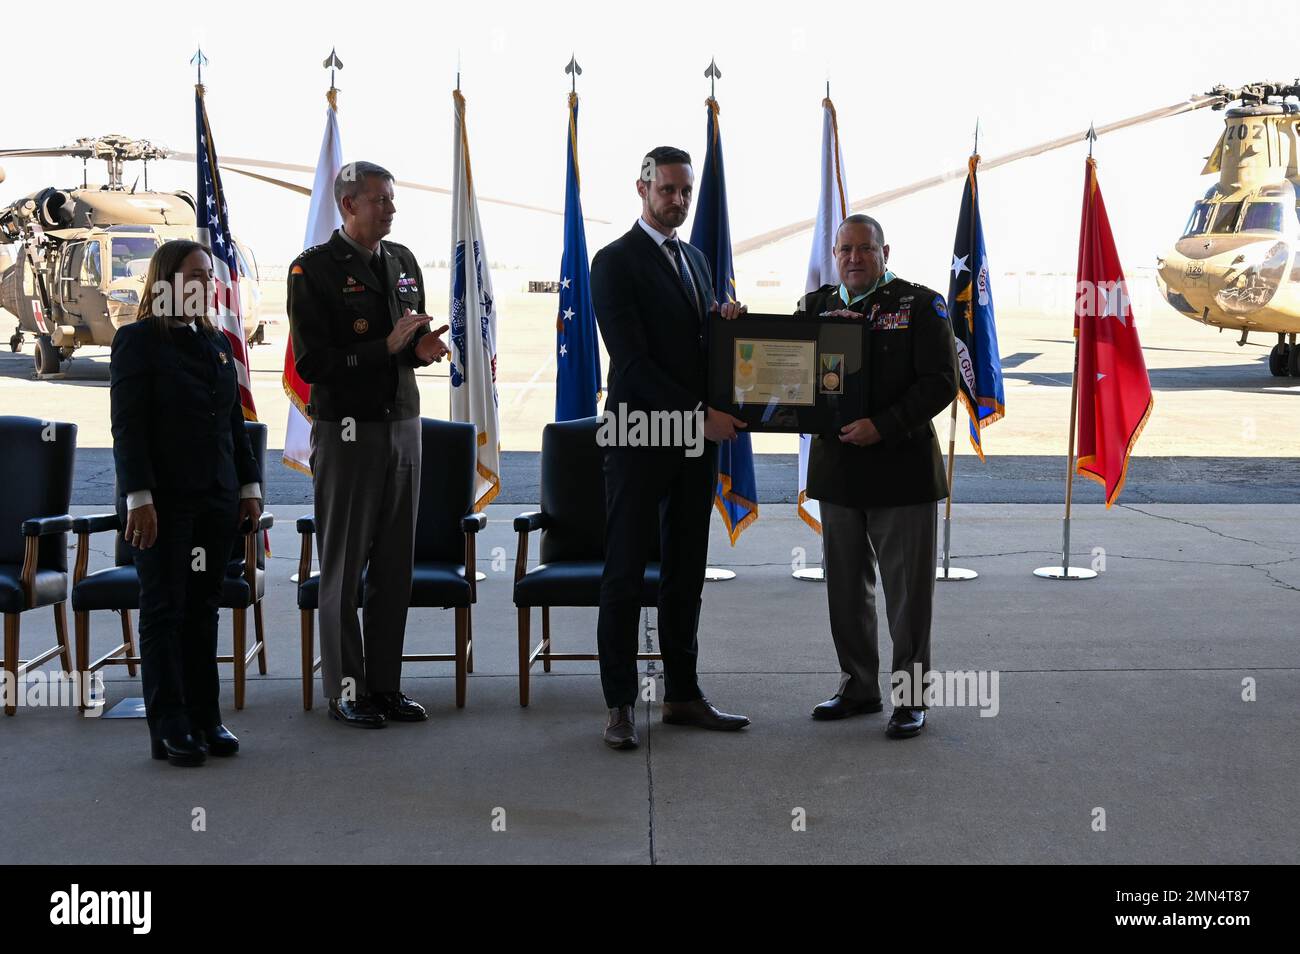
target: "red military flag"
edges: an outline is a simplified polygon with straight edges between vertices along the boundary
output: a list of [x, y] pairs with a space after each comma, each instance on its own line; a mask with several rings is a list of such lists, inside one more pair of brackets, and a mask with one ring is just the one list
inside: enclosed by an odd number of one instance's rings
[[1129, 294], [1097, 179], [1096, 163], [1090, 156], [1087, 160], [1081, 227], [1074, 332], [1078, 340], [1076, 376], [1078, 388], [1078, 426], [1077, 473], [1104, 484], [1107, 508], [1117, 499], [1124, 485], [1129, 457], [1153, 406], [1152, 391], [1130, 305]]

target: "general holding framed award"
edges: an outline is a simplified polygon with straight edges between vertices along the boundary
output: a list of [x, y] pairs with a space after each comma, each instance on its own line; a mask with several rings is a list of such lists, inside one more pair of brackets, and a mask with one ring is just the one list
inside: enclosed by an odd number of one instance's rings
[[747, 423], [749, 432], [787, 432], [831, 435], [864, 415], [866, 387], [863, 344], [864, 324], [862, 319], [762, 314], [749, 314], [728, 321], [715, 312], [710, 317], [708, 396], [710, 406], [727, 412]]

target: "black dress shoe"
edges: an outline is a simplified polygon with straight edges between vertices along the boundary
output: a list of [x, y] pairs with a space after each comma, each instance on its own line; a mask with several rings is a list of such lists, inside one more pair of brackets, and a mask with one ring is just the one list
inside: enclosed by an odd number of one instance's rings
[[328, 711], [330, 718], [358, 728], [376, 729], [383, 728], [387, 721], [386, 716], [372, 703], [367, 698], [354, 701], [334, 699], [328, 700]]
[[603, 737], [606, 744], [615, 749], [633, 749], [638, 746], [639, 741], [634, 722], [634, 705], [625, 705], [609, 709], [607, 723]]
[[749, 725], [750, 721], [748, 717], [723, 713], [709, 703], [707, 699], [702, 698], [686, 702], [664, 702], [662, 706], [662, 720], [665, 724], [690, 726], [721, 731], [735, 731]]
[[187, 734], [155, 739], [152, 743], [152, 758], [159, 760], [166, 760], [174, 765], [187, 767], [200, 765], [205, 761], [206, 755], [205, 749], [192, 734]]
[[418, 722], [428, 720], [428, 715], [424, 707], [412, 700], [403, 693], [399, 692], [372, 693], [368, 696], [369, 700], [378, 711], [382, 712], [388, 720], [403, 722]]
[[852, 702], [837, 694], [833, 698], [815, 706], [812, 712], [812, 718], [821, 721], [838, 720], [858, 715], [878, 713], [882, 711], [883, 706], [881, 700], [874, 701]]
[[222, 723], [217, 726], [195, 731], [194, 736], [206, 749], [209, 755], [220, 757], [234, 756], [239, 751], [239, 740]]
[[896, 707], [891, 716], [886, 731], [886, 735], [891, 738], [908, 738], [918, 735], [924, 727], [925, 719], [925, 710]]

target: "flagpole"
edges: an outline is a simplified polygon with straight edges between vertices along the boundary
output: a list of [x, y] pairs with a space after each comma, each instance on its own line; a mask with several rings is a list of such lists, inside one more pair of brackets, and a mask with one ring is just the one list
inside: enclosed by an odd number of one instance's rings
[[951, 409], [947, 467], [947, 482], [948, 492], [945, 502], [943, 548], [942, 563], [936, 574], [936, 580], [942, 582], [964, 581], [978, 578], [977, 571], [965, 568], [951, 566], [951, 519], [955, 463], [955, 441], [958, 413], [958, 399], [954, 398]]
[[[706, 582], [722, 582], [734, 580], [737, 574], [731, 569], [706, 565], [704, 577]], [[716, 65], [716, 59], [711, 57], [711, 62], [704, 74], [710, 81], [710, 107], [716, 109], [716, 91], [715, 87], [716, 79], [721, 77], [720, 69]]]
[[[1075, 470], [1075, 457], [1078, 405], [1077, 399], [1080, 344], [1079, 330], [1076, 325], [1074, 336], [1074, 353], [1071, 383], [1069, 434], [1067, 453], [1067, 476], [1061, 562], [1059, 566], [1040, 567], [1033, 571], [1036, 577], [1055, 580], [1085, 580], [1097, 577], [1097, 573], [1089, 568], [1070, 567], [1070, 539], [1073, 478]], [[1096, 139], [1095, 129], [1091, 126], [1086, 137], [1089, 143], [1089, 160], [1092, 156], [1092, 144]]]
[[[955, 470], [955, 444], [959, 396], [954, 396], [951, 410], [947, 468], [947, 496], [945, 500], [944, 534], [942, 563], [936, 574], [936, 580], [941, 582], [962, 581], [977, 579], [978, 573], [972, 569], [951, 567], [951, 516]], [[979, 121], [977, 117], [972, 155], [976, 164], [978, 163], [978, 151]]]

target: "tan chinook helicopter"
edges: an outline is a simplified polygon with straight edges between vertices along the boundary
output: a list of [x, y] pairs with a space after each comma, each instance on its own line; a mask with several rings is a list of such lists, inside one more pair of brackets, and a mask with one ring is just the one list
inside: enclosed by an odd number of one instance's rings
[[[187, 192], [156, 193], [148, 190], [148, 162], [176, 155], [146, 141], [111, 135], [79, 140], [68, 147], [0, 150], [0, 157], [66, 156], [83, 158], [82, 188], [45, 188], [0, 208], [0, 242], [17, 245], [16, 259], [10, 264], [0, 250], [0, 307], [17, 317], [18, 325], [8, 344], [18, 352], [27, 333], [36, 337], [35, 366], [38, 374], [53, 374], [81, 345], [110, 345], [117, 328], [134, 320], [150, 257], [159, 244], [172, 238], [197, 238], [195, 200]], [[251, 250], [236, 239], [244, 333], [251, 345], [263, 340], [257, 262]], [[106, 161], [109, 182], [102, 186], [89, 186], [83, 169], [90, 158]], [[144, 190], [127, 189], [122, 178], [125, 162], [144, 162]]]
[[[1188, 317], [1213, 326], [1241, 331], [1240, 345], [1252, 331], [1278, 335], [1269, 357], [1269, 370], [1275, 376], [1300, 376], [1300, 350], [1295, 345], [1300, 326], [1300, 109], [1300, 83], [1286, 84], [1261, 84], [1232, 91], [1239, 104], [1226, 110], [1224, 129], [1201, 174], [1219, 173], [1219, 180], [1195, 203], [1180, 240], [1157, 261], [1159, 289], [1171, 306]], [[1231, 100], [1213, 106], [1222, 110]]]

